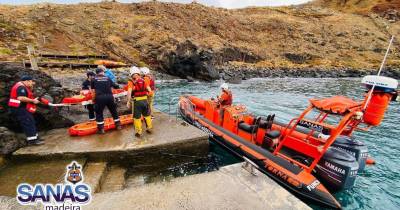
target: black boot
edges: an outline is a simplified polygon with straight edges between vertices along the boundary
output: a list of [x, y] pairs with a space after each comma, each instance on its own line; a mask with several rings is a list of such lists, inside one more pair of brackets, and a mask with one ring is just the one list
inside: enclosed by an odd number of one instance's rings
[[118, 122], [115, 122], [115, 126], [117, 130], [121, 130], [122, 128], [120, 121], [116, 121]]
[[105, 132], [103, 124], [98, 124], [97, 129], [98, 127], [97, 134], [104, 134]]
[[44, 143], [44, 141], [40, 139], [35, 139], [37, 140], [31, 140], [27, 142], [27, 145], [30, 146], [37, 146], [45, 144]]
[[105, 134], [105, 130], [102, 128], [97, 130], [97, 134]]

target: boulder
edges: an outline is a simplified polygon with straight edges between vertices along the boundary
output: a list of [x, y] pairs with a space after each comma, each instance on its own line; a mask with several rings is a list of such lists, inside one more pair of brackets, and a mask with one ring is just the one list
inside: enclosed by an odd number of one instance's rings
[[[2, 155], [6, 155], [11, 153], [16, 150], [22, 146], [24, 146], [26, 143], [24, 139], [23, 138], [19, 138], [15, 133], [4, 127], [0, 127], [0, 159]], [[0, 165], [1, 167], [1, 163]]]
[[[5, 127], [17, 132], [21, 132], [20, 127], [12, 115], [11, 115], [7, 104], [9, 97], [10, 90], [15, 83], [20, 80], [21, 76], [26, 75], [32, 75], [36, 82], [34, 90], [34, 95], [39, 97], [45, 95], [45, 94], [53, 98], [55, 102], [59, 102], [64, 96], [64, 90], [61, 85], [48, 75], [40, 71], [34, 71], [15, 64], [0, 64], [0, 126]], [[47, 130], [57, 128], [73, 126], [73, 122], [60, 115], [56, 109], [51, 109], [45, 106], [40, 106], [34, 116], [39, 130]]]
[[211, 81], [219, 78], [218, 71], [214, 68], [213, 61], [213, 52], [203, 49], [201, 49], [190, 41], [187, 41], [177, 45], [177, 50], [166, 53], [168, 54], [161, 56], [160, 65], [161, 70], [172, 75], [177, 76], [184, 78], [190, 77], [203, 80]]

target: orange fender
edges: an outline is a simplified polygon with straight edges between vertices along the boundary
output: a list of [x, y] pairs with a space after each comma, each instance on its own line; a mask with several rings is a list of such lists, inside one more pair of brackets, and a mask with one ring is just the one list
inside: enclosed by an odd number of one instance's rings
[[368, 165], [374, 165], [376, 163], [374, 159], [370, 158], [367, 158], [366, 163]]

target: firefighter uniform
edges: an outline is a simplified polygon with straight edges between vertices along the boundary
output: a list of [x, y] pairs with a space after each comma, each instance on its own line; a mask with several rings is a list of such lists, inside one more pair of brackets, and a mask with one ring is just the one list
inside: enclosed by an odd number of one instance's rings
[[91, 84], [91, 88], [95, 91], [95, 100], [94, 105], [95, 103], [95, 108], [96, 120], [99, 133], [104, 133], [104, 119], [103, 112], [105, 107], [108, 108], [114, 120], [115, 125], [119, 129], [121, 128], [120, 121], [117, 111], [117, 106], [116, 106], [112, 92], [112, 87], [119, 88], [119, 87], [103, 74], [98, 74], [103, 71], [97, 71], [98, 75], [94, 78]]
[[132, 102], [132, 109], [134, 120], [134, 124], [136, 135], [138, 136], [142, 135], [142, 122], [141, 118], [143, 115], [147, 129], [146, 131], [150, 133], [152, 129], [152, 119], [151, 119], [149, 106], [147, 98], [148, 93], [147, 88], [145, 81], [141, 78], [139, 78], [134, 80], [130, 80], [128, 83], [128, 88], [132, 89], [132, 92], [131, 97], [133, 101]]
[[[27, 144], [36, 144], [43, 143], [39, 140], [36, 125], [33, 114], [36, 110], [36, 105], [32, 103], [28, 103], [18, 100], [18, 97], [23, 96], [27, 97], [30, 99], [35, 99], [31, 89], [29, 87], [25, 86], [23, 82], [17, 82], [11, 89], [10, 97], [8, 105], [12, 114], [16, 119], [22, 128], [26, 136]], [[31, 76], [27, 76], [22, 78], [23, 81], [28, 80], [32, 80]]]
[[[89, 121], [94, 121], [96, 119], [95, 115], [94, 106], [93, 104], [89, 104], [84, 107], [88, 110]], [[87, 78], [82, 84], [82, 88], [80, 88], [84, 91], [90, 91], [91, 87], [91, 80], [90, 82]], [[96, 75], [92, 72], [87, 73], [88, 77], [90, 76], [94, 76]]]

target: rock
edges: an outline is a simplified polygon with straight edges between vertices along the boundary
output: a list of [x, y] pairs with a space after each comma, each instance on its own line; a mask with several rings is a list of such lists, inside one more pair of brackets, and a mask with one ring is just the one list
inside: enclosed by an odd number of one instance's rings
[[194, 80], [194, 78], [189, 76], [186, 77], [186, 78], [188, 82], [193, 82]]
[[201, 49], [191, 42], [192, 41], [187, 40], [187, 41], [178, 45], [176, 50], [168, 53], [162, 57], [161, 62], [161, 70], [168, 73], [172, 75], [178, 76], [182, 78], [186, 78], [188, 76], [195, 78], [209, 81], [214, 80], [219, 78], [219, 75], [215, 68], [213, 64], [213, 52]]
[[[46, 94], [55, 100], [55, 102], [59, 102], [64, 96], [65, 92], [61, 87], [61, 85], [45, 73], [24, 68], [22, 66], [9, 64], [0, 64], [0, 87], [2, 87], [0, 93], [0, 126], [6, 127], [14, 131], [18, 132], [22, 131], [13, 116], [9, 113], [7, 102], [8, 104], [9, 95], [11, 87], [24, 75], [32, 75], [36, 82], [34, 90], [35, 96], [42, 96]], [[73, 122], [60, 115], [57, 110], [50, 109], [45, 106], [40, 106], [34, 116], [39, 130], [47, 130], [57, 128], [73, 126]]]
[[4, 155], [0, 155], [0, 169], [4, 166], [6, 161], [4, 157], [2, 156]]
[[346, 32], [339, 32], [335, 34], [337, 35], [335, 36], [341, 37], [346, 36], [349, 34]]
[[228, 80], [226, 82], [233, 84], [240, 84], [242, 81], [242, 77], [238, 76], [234, 77], [232, 77]]
[[4, 127], [0, 127], [0, 159], [1, 159], [1, 155], [6, 155], [11, 153], [18, 149], [26, 144], [24, 139], [17, 137], [17, 135], [11, 131]]
[[285, 53], [284, 56], [289, 60], [294, 63], [298, 64], [302, 64], [315, 58], [316, 56], [306, 53]]

